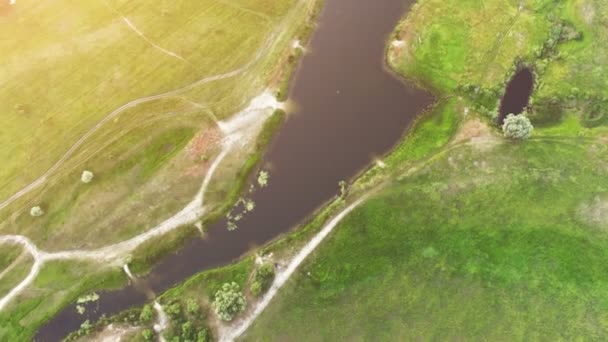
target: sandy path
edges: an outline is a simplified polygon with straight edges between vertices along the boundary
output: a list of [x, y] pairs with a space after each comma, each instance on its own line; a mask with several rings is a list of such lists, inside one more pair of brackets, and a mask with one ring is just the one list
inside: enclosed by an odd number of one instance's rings
[[348, 215], [353, 210], [366, 200], [365, 196], [350, 205], [336, 216], [318, 233], [302, 249], [292, 260], [286, 268], [278, 272], [271, 287], [261, 300], [255, 306], [248, 315], [231, 326], [220, 329], [220, 341], [233, 341], [244, 333], [251, 325], [255, 320], [266, 308], [278, 292], [301, 264], [320, 244], [334, 229], [342, 219]]
[[224, 127], [225, 134], [222, 151], [216, 158], [205, 176], [201, 186], [191, 202], [184, 208], [176, 214], [155, 227], [144, 233], [122, 242], [94, 250], [75, 250], [50, 253], [39, 250], [33, 242], [25, 236], [13, 235], [0, 236], [0, 242], [20, 244], [33, 256], [34, 263], [27, 277], [0, 300], [0, 311], [13, 299], [34, 281], [44, 263], [54, 260], [90, 260], [114, 266], [123, 265], [128, 254], [145, 242], [168, 233], [184, 225], [193, 224], [205, 213], [204, 206], [204, 194], [220, 164], [234, 147], [240, 144], [245, 145], [257, 136], [263, 124], [273, 111], [281, 106], [270, 92], [266, 91], [251, 101], [250, 105], [227, 121], [218, 123], [219, 127]]

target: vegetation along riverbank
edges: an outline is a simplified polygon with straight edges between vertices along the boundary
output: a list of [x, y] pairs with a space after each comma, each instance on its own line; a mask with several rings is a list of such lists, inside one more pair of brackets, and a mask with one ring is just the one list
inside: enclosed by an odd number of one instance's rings
[[[608, 13], [608, 5], [598, 0], [463, 1], [451, 0], [419, 0], [387, 40], [386, 64], [400, 76], [434, 93], [438, 103], [416, 121], [402, 141], [356, 180], [343, 186], [336, 198], [300, 228], [232, 265], [198, 274], [157, 298], [171, 320], [168, 328], [153, 332], [162, 315], [147, 306], [111, 319], [116, 324], [135, 327], [134, 335], [144, 340], [156, 334], [180, 338], [205, 340], [218, 337], [231, 326], [224, 318], [244, 319], [267, 290], [275, 273], [283, 270], [294, 255], [332, 218], [364, 195], [370, 196], [341, 221], [325, 241], [306, 259], [242, 338], [246, 340], [321, 340], [470, 339], [474, 340], [605, 339], [608, 335], [608, 296], [604, 288], [608, 278], [608, 215], [608, 188], [603, 185], [608, 174], [608, 133], [605, 118], [608, 95], [605, 83], [608, 33], [600, 22]], [[526, 67], [534, 72], [534, 88], [528, 109], [522, 114], [535, 127], [528, 140], [506, 139], [496, 119], [506, 84], [518, 69]], [[76, 335], [89, 333], [108, 334], [111, 328], [84, 326]], [[16, 251], [8, 251], [4, 264], [15, 258]]]
[[[387, 59], [393, 70], [435, 93], [440, 102], [414, 124], [408, 136], [390, 153], [348, 188], [347, 202], [380, 185], [370, 199], [344, 219], [331, 236], [304, 263], [242, 339], [247, 340], [301, 340], [426, 338], [449, 339], [457, 338], [511, 340], [575, 338], [603, 339], [606, 335], [607, 299], [602, 289], [606, 280], [606, 218], [602, 215], [607, 189], [602, 185], [607, 171], [606, 129], [601, 122], [589, 120], [589, 110], [594, 108], [600, 117], [603, 93], [601, 65], [594, 65], [606, 45], [605, 32], [592, 22], [606, 12], [606, 6], [598, 1], [542, 1], [515, 3], [504, 1], [467, 2], [422, 0], [415, 6], [388, 41]], [[528, 115], [536, 129], [528, 141], [506, 140], [495, 122], [501, 96], [510, 77], [521, 65], [533, 69], [536, 82]], [[298, 244], [298, 238], [288, 237], [276, 243], [272, 256], [278, 261]], [[247, 278], [251, 270], [234, 279]]]

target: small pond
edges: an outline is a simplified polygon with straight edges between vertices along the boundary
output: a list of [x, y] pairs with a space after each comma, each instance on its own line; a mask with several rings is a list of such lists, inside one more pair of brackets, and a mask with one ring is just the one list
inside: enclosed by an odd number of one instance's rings
[[507, 85], [506, 90], [501, 102], [498, 119], [498, 123], [502, 125], [504, 120], [508, 114], [520, 114], [527, 108], [534, 86], [534, 73], [528, 68], [523, 68], [516, 72]]

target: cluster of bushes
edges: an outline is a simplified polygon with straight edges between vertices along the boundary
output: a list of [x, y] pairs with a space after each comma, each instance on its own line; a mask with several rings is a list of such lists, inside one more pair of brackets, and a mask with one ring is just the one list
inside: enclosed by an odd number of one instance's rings
[[115, 316], [109, 317], [102, 315], [98, 321], [92, 323], [88, 320], [82, 323], [79, 329], [66, 337], [64, 341], [69, 342], [78, 340], [81, 337], [89, 335], [101, 328], [113, 323], [122, 323], [134, 326], [144, 326], [151, 327], [154, 319], [154, 312], [150, 310], [150, 315], [148, 319], [141, 319], [147, 316], [144, 315], [146, 306], [142, 309], [136, 308], [125, 311]]
[[274, 267], [271, 263], [265, 263], [258, 268], [255, 273], [250, 288], [251, 294], [257, 297], [266, 292], [271, 286], [275, 276], [275, 272]]
[[[212, 340], [212, 334], [206, 323], [207, 319], [207, 312], [195, 298], [184, 301], [176, 300], [162, 306], [170, 321], [169, 325], [163, 334], [164, 338], [169, 342], [206, 342]], [[102, 317], [99, 321], [94, 323], [86, 321], [79, 330], [71, 334], [66, 340], [73, 341], [111, 323], [122, 323], [132, 326], [142, 327], [144, 329], [135, 337], [135, 341], [154, 341], [156, 337], [153, 328], [156, 318], [156, 313], [151, 304], [147, 304], [140, 308], [128, 310], [110, 318]], [[218, 318], [224, 321], [231, 321], [246, 308], [247, 302], [242, 290], [236, 282], [226, 282], [213, 296], [212, 306]], [[251, 277], [250, 290], [252, 295], [258, 297], [269, 289], [275, 279], [275, 271], [273, 263], [264, 263], [257, 268]]]
[[545, 60], [553, 58], [560, 55], [557, 49], [558, 44], [574, 40], [579, 41], [583, 39], [583, 34], [572, 25], [564, 21], [554, 19], [553, 24], [550, 30], [549, 35], [542, 46], [537, 47], [534, 51], [534, 56], [540, 60]]
[[181, 302], [177, 301], [165, 306], [164, 309], [170, 320], [170, 326], [164, 334], [164, 336], [168, 342], [204, 342], [211, 341], [211, 336], [210, 331], [206, 325], [206, 320], [207, 316], [205, 311], [201, 309], [199, 303], [194, 299], [188, 299], [184, 307]]

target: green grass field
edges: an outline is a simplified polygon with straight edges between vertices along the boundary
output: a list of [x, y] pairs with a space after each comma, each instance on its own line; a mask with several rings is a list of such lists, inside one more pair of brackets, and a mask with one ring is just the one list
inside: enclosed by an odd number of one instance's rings
[[300, 340], [432, 340], [548, 340], [601, 339], [608, 334], [608, 297], [604, 290], [608, 280], [606, 218], [599, 210], [605, 205], [607, 187], [601, 185], [607, 174], [607, 151], [604, 145], [575, 140], [560, 142], [538, 140], [523, 144], [504, 144], [482, 153], [476, 147], [464, 146], [445, 154], [414, 175], [392, 184], [352, 214], [338, 227], [336, 232], [298, 272], [244, 339], [253, 341]]
[[[51, 250], [99, 247], [126, 239], [151, 228], [190, 201], [218, 150], [221, 137], [215, 122], [236, 112], [267, 87], [276, 87], [277, 62], [281, 64], [307, 8], [306, 3], [293, 1], [206, 1], [195, 4], [154, 3], [117, 1], [80, 4], [64, 1], [47, 4], [23, 1], [2, 9], [0, 28], [14, 39], [3, 40], [0, 47], [5, 53], [0, 59], [8, 73], [0, 87], [0, 111], [6, 113], [5, 128], [0, 134], [0, 159], [6, 160], [0, 173], [0, 202], [42, 176], [47, 175], [46, 181], [0, 211], [0, 233], [16, 233], [28, 236], [41, 247]], [[85, 186], [78, 181], [83, 170], [91, 170], [97, 176], [92, 184]], [[37, 219], [29, 217], [29, 208], [35, 205], [43, 206], [46, 215]], [[122, 106], [136, 100], [159, 94], [168, 94], [116, 111]], [[234, 168], [242, 167], [243, 152], [232, 157]], [[230, 77], [207, 82], [198, 82], [227, 72]], [[228, 185], [234, 180], [234, 172], [220, 175]], [[37, 26], [36, 36], [30, 33]]]
[[5, 244], [2, 243], [0, 251], [0, 297], [4, 295], [8, 292], [24, 278], [26, 277], [32, 265], [33, 261], [31, 257], [21, 246]]

